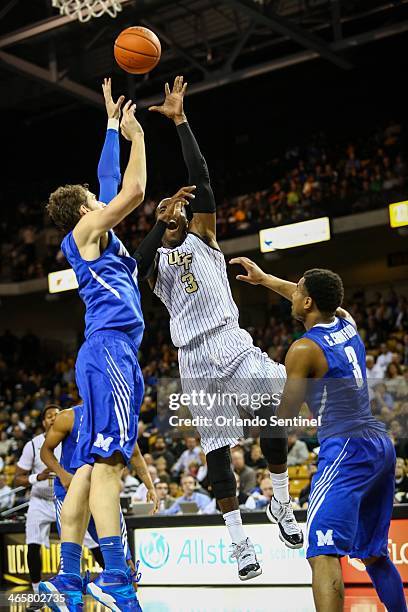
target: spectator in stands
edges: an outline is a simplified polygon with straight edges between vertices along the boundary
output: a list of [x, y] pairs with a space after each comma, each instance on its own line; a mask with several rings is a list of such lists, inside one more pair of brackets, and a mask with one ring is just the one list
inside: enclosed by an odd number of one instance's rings
[[175, 499], [179, 498], [183, 493], [181, 488], [178, 482], [172, 480], [169, 484], [169, 495]]
[[11, 487], [7, 485], [6, 478], [5, 474], [0, 473], [0, 512], [9, 509], [13, 507], [14, 503], [15, 495], [10, 491], [12, 491]]
[[384, 341], [380, 346], [380, 354], [378, 355], [376, 365], [377, 363], [378, 368], [381, 368], [384, 377], [384, 375], [387, 367], [391, 362], [393, 357], [392, 352], [388, 349], [387, 345]]
[[384, 381], [387, 391], [391, 396], [395, 399], [398, 395], [399, 386], [403, 384], [404, 380], [402, 376], [402, 370], [400, 366], [393, 362], [388, 364], [385, 372]]
[[395, 503], [408, 503], [408, 480], [406, 466], [404, 459], [398, 456], [396, 462], [395, 485]]
[[165, 482], [168, 484], [170, 481], [170, 475], [168, 472], [167, 466], [167, 462], [165, 456], [164, 457], [163, 455], [158, 457], [155, 461], [155, 465], [157, 470], [157, 474], [160, 481]]
[[232, 452], [232, 464], [234, 471], [239, 475], [240, 483], [240, 492], [249, 495], [250, 491], [255, 487], [256, 483], [256, 475], [255, 470], [250, 467], [246, 465], [245, 460], [244, 453], [243, 449], [239, 448], [235, 448]]
[[171, 469], [175, 462], [175, 458], [172, 452], [166, 447], [166, 443], [164, 437], [161, 435], [157, 435], [153, 445], [152, 454], [153, 459], [156, 460], [160, 457], [164, 457], [168, 468]]
[[125, 467], [122, 473], [122, 490], [120, 496], [123, 497], [133, 497], [137, 490], [140, 485], [139, 481], [131, 472], [128, 467]]
[[156, 493], [159, 501], [159, 513], [163, 513], [171, 507], [175, 502], [177, 500], [169, 495], [169, 487], [168, 483], [160, 480], [155, 484]]
[[265, 508], [269, 503], [273, 495], [273, 490], [272, 481], [269, 477], [267, 478], [263, 478], [260, 483], [260, 493], [252, 493], [247, 499], [245, 503], [245, 507], [249, 510], [260, 510]]
[[196, 491], [196, 481], [194, 477], [190, 475], [185, 475], [181, 477], [181, 486], [183, 491], [183, 495], [177, 499], [173, 505], [169, 509], [165, 511], [165, 515], [174, 515], [182, 512], [182, 508], [179, 503], [188, 502], [192, 502], [196, 504], [199, 511], [203, 511], [209, 502], [209, 497]]
[[267, 462], [263, 456], [262, 451], [260, 445], [255, 443], [252, 446], [250, 450], [250, 455], [247, 461], [248, 466], [254, 469], [263, 468], [267, 468]]
[[299, 508], [304, 509], [308, 507], [309, 498], [311, 487], [312, 479], [317, 470], [317, 466], [315, 462], [308, 464], [309, 480], [308, 484], [300, 491], [299, 496]]
[[372, 402], [372, 409], [374, 414], [378, 415], [387, 420], [391, 417], [394, 406], [394, 401], [391, 395], [387, 391], [385, 384], [380, 383], [374, 386], [374, 398]]
[[288, 437], [288, 453], [287, 462], [288, 466], [302, 465], [308, 460], [309, 452], [306, 443], [298, 439], [296, 432], [289, 432]]
[[173, 466], [171, 471], [172, 475], [176, 476], [183, 472], [188, 471], [188, 467], [191, 462], [197, 460], [201, 465], [200, 455], [201, 449], [197, 442], [196, 438], [192, 436], [185, 437], [185, 444], [186, 448]]
[[[147, 497], [147, 487], [143, 482], [137, 487], [136, 491], [132, 497], [131, 503], [133, 504], [141, 502], [145, 502]], [[159, 480], [157, 472], [156, 467], [152, 465], [148, 465], [148, 470], [150, 474], [154, 486]]]
[[5, 432], [4, 430], [0, 432], [0, 457], [4, 457], [8, 455], [12, 450], [13, 446], [13, 440], [8, 436], [6, 430]]
[[[383, 373], [382, 369], [378, 367], [375, 361], [375, 357], [371, 354], [367, 354], [366, 359], [366, 372], [367, 380], [377, 382], [383, 378]], [[369, 384], [370, 386], [370, 381]]]

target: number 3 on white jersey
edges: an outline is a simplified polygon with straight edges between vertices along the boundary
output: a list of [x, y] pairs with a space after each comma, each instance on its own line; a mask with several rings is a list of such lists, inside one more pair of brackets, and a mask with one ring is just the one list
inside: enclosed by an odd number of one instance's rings
[[344, 350], [347, 356], [349, 362], [352, 368], [353, 374], [357, 382], [358, 387], [361, 387], [364, 383], [362, 372], [359, 364], [355, 350], [352, 346], [345, 346]]

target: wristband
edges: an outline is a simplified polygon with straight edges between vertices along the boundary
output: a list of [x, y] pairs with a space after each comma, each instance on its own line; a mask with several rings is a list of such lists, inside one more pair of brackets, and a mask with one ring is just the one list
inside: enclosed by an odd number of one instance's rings
[[28, 481], [30, 485], [32, 485], [38, 482], [37, 475], [38, 474], [30, 474], [28, 478]]
[[117, 131], [119, 130], [119, 119], [111, 118], [109, 118], [108, 121], [107, 129], [113, 129]]

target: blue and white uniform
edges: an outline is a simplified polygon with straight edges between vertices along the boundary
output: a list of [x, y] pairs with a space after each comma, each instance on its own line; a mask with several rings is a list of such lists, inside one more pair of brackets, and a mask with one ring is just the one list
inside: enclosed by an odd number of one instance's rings
[[[60, 464], [69, 474], [74, 474], [76, 470], [71, 467], [71, 462], [77, 443], [82, 416], [82, 406], [78, 405], [70, 409], [74, 412], [74, 423], [71, 431], [61, 443], [61, 453]], [[57, 476], [54, 481], [54, 500], [56, 512], [56, 523], [59, 536], [61, 536], [61, 519], [60, 521], [62, 507], [66, 494], [66, 490]], [[91, 549], [99, 546], [99, 541], [93, 517], [91, 516], [87, 531], [84, 538], [84, 545]], [[127, 530], [125, 521], [121, 510], [120, 509], [121, 533], [126, 559], [131, 559], [130, 549], [128, 545]]]
[[[85, 342], [79, 351], [76, 364], [76, 382], [84, 404], [82, 424], [71, 467], [77, 468], [85, 464], [93, 464], [96, 456], [108, 457], [118, 450], [127, 463], [132, 455], [137, 435], [137, 422], [144, 391], [144, 383], [137, 357], [144, 330], [144, 324], [137, 281], [137, 264], [111, 229], [106, 249], [97, 259], [90, 261], [82, 259], [71, 231], [64, 239], [61, 246], [63, 252], [76, 274], [80, 296], [86, 306], [85, 323]], [[120, 179], [117, 129], [108, 129], [104, 147], [98, 169], [98, 176], [100, 184], [100, 199], [108, 203], [116, 194]]]
[[393, 445], [383, 425], [372, 416], [367, 387], [364, 345], [355, 327], [347, 320], [336, 317], [332, 324], [315, 324], [303, 337], [312, 340], [321, 348], [327, 361], [328, 371], [321, 380], [311, 381], [308, 393], [308, 404], [315, 417], [322, 417], [319, 432], [320, 447], [318, 469], [313, 479], [309, 501], [307, 524], [307, 558], [328, 554], [361, 558], [387, 555], [388, 533], [392, 513], [394, 493], [395, 453]]

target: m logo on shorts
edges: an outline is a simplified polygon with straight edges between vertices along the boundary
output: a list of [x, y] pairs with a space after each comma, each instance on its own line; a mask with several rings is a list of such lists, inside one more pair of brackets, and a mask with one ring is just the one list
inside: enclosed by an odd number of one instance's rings
[[316, 535], [318, 540], [317, 542], [317, 546], [321, 547], [322, 546], [327, 546], [334, 545], [333, 536], [333, 529], [328, 529], [325, 534], [320, 530], [316, 530]]
[[104, 438], [103, 434], [99, 433], [98, 432], [96, 441], [94, 442], [94, 446], [98, 448], [100, 448], [106, 452], [110, 451], [109, 450], [110, 445], [113, 440], [113, 437]]

